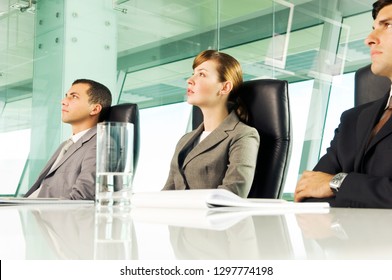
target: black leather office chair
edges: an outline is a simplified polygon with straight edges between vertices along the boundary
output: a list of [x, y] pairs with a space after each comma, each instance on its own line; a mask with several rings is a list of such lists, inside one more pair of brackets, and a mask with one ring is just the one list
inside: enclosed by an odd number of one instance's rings
[[372, 65], [368, 65], [363, 67], [356, 71], [355, 76], [355, 84], [354, 97], [355, 95], [354, 105], [356, 106], [373, 101], [380, 98], [386, 94], [390, 89], [391, 85], [391, 81], [386, 77], [379, 76], [372, 74], [370, 66]]
[[[252, 186], [248, 198], [276, 198], [281, 197], [286, 176], [291, 152], [292, 137], [290, 111], [289, 106], [288, 85], [287, 81], [267, 79], [261, 79], [244, 82], [240, 89], [246, 108], [247, 107], [249, 115], [248, 125], [254, 127], [258, 130], [260, 137], [260, 146], [257, 161], [256, 170]], [[203, 117], [199, 108], [194, 106], [192, 125], [194, 130], [202, 121]]]
[[133, 153], [134, 157], [134, 172], [136, 172], [137, 165], [139, 156], [140, 144], [140, 133], [139, 112], [138, 105], [131, 103], [126, 103], [122, 104], [114, 105], [102, 112], [101, 116], [100, 121], [125, 122], [133, 123], [134, 127], [134, 149]]

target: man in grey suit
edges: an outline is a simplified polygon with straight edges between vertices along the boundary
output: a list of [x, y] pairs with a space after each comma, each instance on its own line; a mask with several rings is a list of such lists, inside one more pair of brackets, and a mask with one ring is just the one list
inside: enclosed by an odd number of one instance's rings
[[25, 197], [33, 198], [37, 197], [42, 198], [56, 198], [78, 200], [76, 199], [91, 200], [95, 198], [96, 151], [96, 126], [99, 120], [99, 117], [103, 109], [111, 106], [112, 97], [109, 89], [105, 86], [92, 80], [84, 79], [79, 79], [74, 82], [62, 101], [62, 121], [72, 125], [72, 137], [60, 145], [39, 175], [37, 180], [25, 195]]

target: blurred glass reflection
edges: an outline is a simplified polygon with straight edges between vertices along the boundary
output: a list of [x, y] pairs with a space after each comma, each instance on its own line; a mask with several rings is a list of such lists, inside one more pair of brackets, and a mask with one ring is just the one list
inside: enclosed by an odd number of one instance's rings
[[112, 260], [120, 259], [125, 260], [138, 258], [137, 249], [136, 236], [129, 208], [123, 209], [119, 207], [100, 207], [96, 209], [95, 216], [94, 252], [94, 259], [101, 260], [107, 259]]

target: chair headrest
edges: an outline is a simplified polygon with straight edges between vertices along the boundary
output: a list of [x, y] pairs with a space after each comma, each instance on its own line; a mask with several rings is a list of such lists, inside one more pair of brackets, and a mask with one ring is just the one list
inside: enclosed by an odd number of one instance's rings
[[134, 123], [136, 119], [137, 120], [139, 119], [138, 116], [139, 112], [137, 104], [129, 103], [125, 103], [121, 104], [115, 105], [105, 109], [101, 114], [101, 118], [99, 118], [103, 121], [122, 122], [127, 122]]
[[361, 68], [356, 71], [355, 76], [355, 98], [354, 102], [356, 106], [376, 100], [384, 96], [390, 89], [391, 85], [391, 81], [386, 77], [375, 75], [371, 70], [371, 64]]
[[100, 121], [121, 122], [128, 122], [134, 124], [134, 171], [135, 173], [139, 157], [140, 135], [139, 112], [137, 104], [129, 103], [124, 103], [109, 107], [102, 111], [100, 115]]
[[258, 130], [261, 135], [271, 137], [275, 139], [290, 138], [290, 130], [288, 126], [290, 125], [289, 115], [289, 103], [287, 91], [288, 91], [288, 86], [286, 81], [269, 79], [261, 79], [259, 80], [253, 80], [244, 82], [240, 89], [242, 98], [248, 111], [249, 117], [248, 124]]

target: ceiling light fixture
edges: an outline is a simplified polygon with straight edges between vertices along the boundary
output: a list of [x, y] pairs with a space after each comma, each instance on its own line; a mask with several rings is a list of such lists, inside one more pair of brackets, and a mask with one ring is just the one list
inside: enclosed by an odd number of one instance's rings
[[35, 0], [29, 0], [27, 6], [26, 4], [22, 4], [18, 2], [18, 3], [13, 4], [9, 7], [12, 9], [16, 9], [23, 13], [23, 12], [27, 12], [26, 11], [31, 13], [35, 13], [35, 5], [37, 1]]

